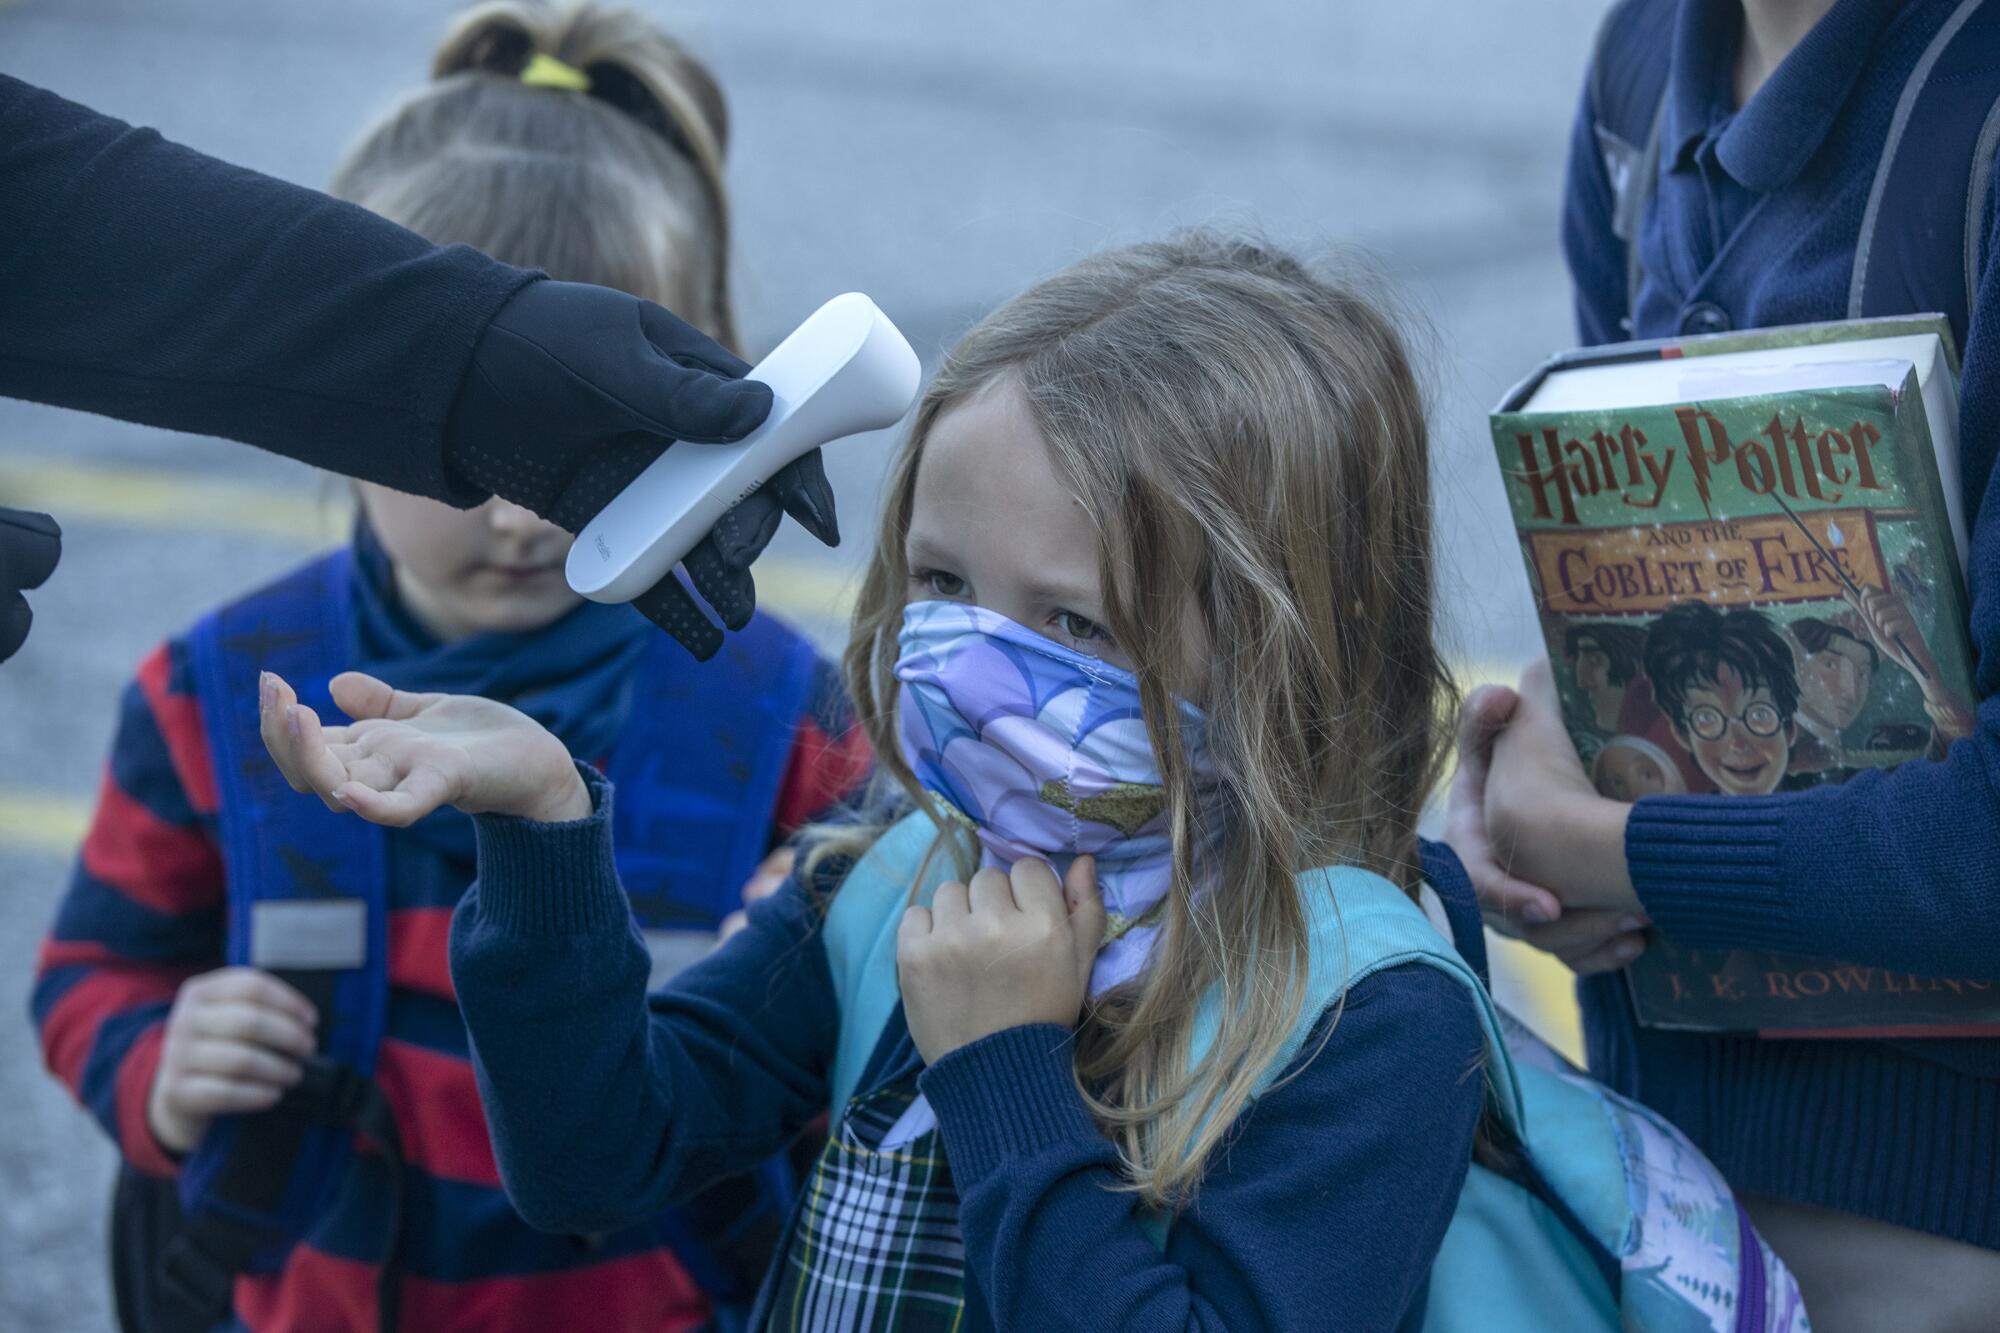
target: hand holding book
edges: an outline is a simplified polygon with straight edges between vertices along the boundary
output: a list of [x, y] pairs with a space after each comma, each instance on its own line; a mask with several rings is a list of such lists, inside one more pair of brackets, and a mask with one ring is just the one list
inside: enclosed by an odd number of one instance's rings
[[1449, 799], [1446, 837], [1467, 868], [1490, 927], [1551, 953], [1582, 975], [1624, 967], [1644, 950], [1647, 922], [1625, 867], [1623, 835], [1628, 805], [1600, 796], [1584, 772], [1563, 723], [1549, 664], [1544, 659], [1525, 670], [1518, 691], [1496, 686], [1482, 687], [1466, 700], [1459, 729], [1457, 766]]

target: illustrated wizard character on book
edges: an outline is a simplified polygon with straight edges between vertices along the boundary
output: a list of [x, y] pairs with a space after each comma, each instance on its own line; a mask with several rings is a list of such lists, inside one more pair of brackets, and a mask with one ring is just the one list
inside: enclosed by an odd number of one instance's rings
[[[1870, 588], [1837, 612], [1799, 616], [1781, 627], [1763, 610], [1690, 600], [1674, 604], [1644, 629], [1611, 621], [1573, 625], [1565, 631], [1566, 658], [1590, 717], [1571, 719], [1574, 730], [1608, 732], [1592, 763], [1592, 779], [1602, 795], [1629, 802], [1649, 793], [1707, 792], [1754, 796], [1850, 777], [1859, 758], [1868, 766], [1917, 752], [1936, 757], [1971, 728], [1972, 716], [1966, 700], [1945, 681], [1911, 611], [1894, 592]], [[1930, 721], [1929, 731], [1904, 719], [1876, 722], [1855, 742], [1858, 720], [1881, 715], [1869, 705], [1882, 663], [1898, 666], [1914, 683]]]

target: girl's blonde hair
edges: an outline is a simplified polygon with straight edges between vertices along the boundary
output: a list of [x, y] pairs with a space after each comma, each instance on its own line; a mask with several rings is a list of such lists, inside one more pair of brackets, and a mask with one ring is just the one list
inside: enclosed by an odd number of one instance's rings
[[[940, 416], [990, 384], [1012, 381], [1096, 527], [1106, 614], [1112, 634], [1135, 662], [1151, 739], [1167, 785], [1176, 874], [1148, 974], [1091, 1006], [1080, 1031], [1074, 1068], [1100, 1126], [1121, 1148], [1132, 1186], [1155, 1206], [1183, 1203], [1297, 1020], [1309, 941], [1295, 876], [1318, 865], [1355, 864], [1417, 889], [1416, 819], [1441, 770], [1456, 693], [1434, 641], [1428, 453], [1424, 404], [1399, 332], [1364, 292], [1251, 240], [1195, 231], [1091, 257], [1030, 289], [981, 322], [953, 350], [926, 392], [886, 488], [879, 540], [858, 600], [845, 667], [860, 721], [902, 797], [932, 809], [899, 753], [893, 668], [908, 585], [905, 542], [923, 444]], [[1219, 793], [1198, 800], [1169, 695], [1184, 691], [1190, 607], [1210, 648], [1204, 695]], [[1198, 997], [1217, 984], [1228, 1016], [1208, 1057], [1191, 1069], [1186, 1058]], [[1197, 848], [1220, 846], [1217, 864], [1196, 866]]]
[[[607, 285], [660, 303], [730, 347], [738, 345], [728, 282], [730, 224], [722, 174], [728, 127], [724, 98], [708, 69], [675, 41], [636, 13], [581, 4], [561, 8], [534, 0], [490, 0], [459, 15], [432, 58], [433, 82], [403, 100], [364, 135], [335, 171], [330, 192], [390, 218], [439, 243], [466, 243], [506, 262], [545, 269], [555, 278]], [[588, 92], [529, 85], [518, 77], [536, 55], [550, 56], [584, 73]]]

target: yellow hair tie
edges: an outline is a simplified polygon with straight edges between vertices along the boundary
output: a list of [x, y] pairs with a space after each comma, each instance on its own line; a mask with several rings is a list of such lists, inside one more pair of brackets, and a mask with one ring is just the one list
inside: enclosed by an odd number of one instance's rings
[[588, 93], [591, 87], [591, 80], [587, 74], [545, 53], [538, 53], [532, 56], [519, 75], [519, 81], [527, 85]]

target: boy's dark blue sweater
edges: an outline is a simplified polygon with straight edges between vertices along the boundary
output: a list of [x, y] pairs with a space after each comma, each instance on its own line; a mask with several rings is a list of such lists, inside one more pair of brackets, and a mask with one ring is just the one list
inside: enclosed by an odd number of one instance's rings
[[[1964, 343], [1960, 428], [1979, 724], [1944, 760], [1863, 773], [1845, 784], [1759, 798], [1647, 797], [1633, 809], [1625, 850], [1640, 898], [1661, 930], [1686, 946], [1772, 950], [1831, 957], [1922, 975], [2000, 977], [2000, 482], [1993, 467], [2000, 426], [2000, 217], [1987, 200], [1984, 263]], [[1840, 0], [1741, 111], [1729, 92], [1742, 12], [1735, 0], [1678, 0], [1657, 195], [1640, 233], [1644, 272], [1634, 332], [1644, 338], [1842, 318], [1860, 223], [1884, 139], [1906, 79], [1955, 0]], [[1989, 1247], [2000, 1247], [2000, 1041], [1783, 1041], [1676, 1034], [1636, 1027], [1620, 976], [1582, 985], [1592, 1064], [1599, 1076], [1660, 1110], [1689, 1132], [1739, 1188], [1847, 1211]], [[1587, 91], [1572, 142], [1564, 231], [1584, 342], [1617, 341], [1627, 300], [1623, 245], [1611, 231], [1611, 201]], [[1633, 0], [1673, 9], [1677, 0]]]
[[[937, 1113], [959, 1198], [967, 1267], [967, 1330], [1402, 1329], [1420, 1324], [1428, 1274], [1463, 1183], [1482, 1095], [1480, 1026], [1466, 988], [1430, 968], [1411, 965], [1385, 970], [1356, 986], [1328, 1037], [1241, 1120], [1161, 1252], [1138, 1224], [1134, 1195], [1117, 1191], [1117, 1152], [1094, 1127], [1072, 1076], [1068, 1032], [1048, 1025], [1010, 1029], [955, 1051], [924, 1072], [921, 1085]], [[616, 879], [609, 840], [609, 786], [590, 775], [598, 813], [570, 825], [477, 816], [480, 878], [452, 922], [452, 975], [471, 1037], [483, 1103], [509, 1196], [540, 1227], [587, 1234], [617, 1228], [713, 1178], [765, 1158], [825, 1110], [838, 1015], [817, 909], [800, 883], [751, 909], [749, 929], [648, 999], [647, 961]]]

